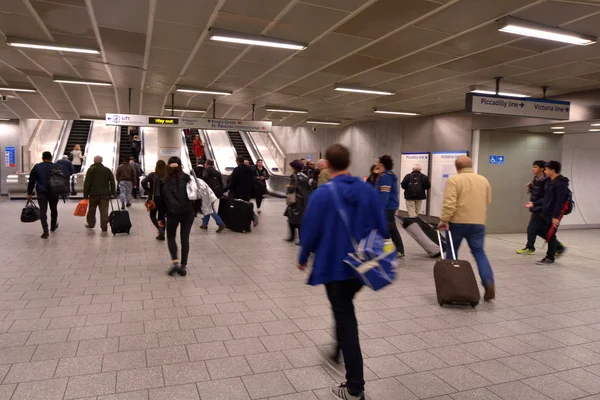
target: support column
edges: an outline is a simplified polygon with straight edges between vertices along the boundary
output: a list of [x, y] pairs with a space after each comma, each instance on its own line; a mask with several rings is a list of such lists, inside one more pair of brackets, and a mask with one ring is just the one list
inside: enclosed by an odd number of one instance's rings
[[480, 135], [481, 133], [479, 129], [476, 129], [472, 131], [471, 149], [471, 158], [473, 162], [473, 169], [476, 174], [478, 171], [479, 158], [480, 144]]

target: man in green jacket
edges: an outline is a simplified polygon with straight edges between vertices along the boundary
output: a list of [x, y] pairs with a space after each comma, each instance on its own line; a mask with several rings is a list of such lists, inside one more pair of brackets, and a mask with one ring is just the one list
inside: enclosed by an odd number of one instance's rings
[[89, 207], [85, 226], [88, 228], [94, 228], [96, 223], [96, 209], [100, 208], [100, 223], [102, 232], [106, 232], [108, 227], [108, 212], [110, 197], [115, 195], [115, 179], [111, 170], [102, 164], [103, 158], [97, 155], [94, 159], [94, 163], [87, 171], [84, 184], [84, 199], [89, 199]]

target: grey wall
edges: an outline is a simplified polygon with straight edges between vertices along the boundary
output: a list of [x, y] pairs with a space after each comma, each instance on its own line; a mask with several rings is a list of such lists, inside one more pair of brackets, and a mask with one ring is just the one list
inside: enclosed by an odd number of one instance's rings
[[560, 226], [566, 227], [570, 226], [574, 228], [581, 227], [596, 228], [600, 227], [600, 187], [597, 182], [600, 169], [600, 134], [593, 133], [585, 134], [568, 134], [563, 136], [563, 152], [562, 156], [563, 168], [562, 174], [570, 179], [570, 187], [573, 192], [575, 207], [573, 213], [565, 217]]
[[[487, 228], [489, 233], [502, 233], [525, 232], [530, 215], [529, 211], [521, 206], [530, 199], [525, 186], [532, 178], [531, 168], [533, 161], [538, 159], [547, 160], [560, 160], [562, 155], [562, 136], [547, 134], [525, 134], [521, 132], [503, 131], [481, 131], [478, 172], [488, 178], [492, 188], [492, 204], [488, 212], [488, 221]], [[501, 165], [493, 165], [489, 163], [489, 155], [501, 155], [505, 157], [505, 163]]]
[[471, 115], [463, 113], [453, 113], [427, 117], [360, 122], [355, 123], [343, 128], [318, 128], [315, 133], [311, 128], [299, 127], [273, 127], [273, 133], [285, 153], [322, 152], [330, 145], [336, 143], [341, 143], [349, 147], [353, 156], [351, 171], [358, 176], [367, 175], [371, 166], [377, 157], [387, 153], [399, 161], [401, 152], [470, 150], [472, 122]]
[[[21, 128], [18, 120], [10, 120], [12, 121], [0, 122], [0, 193], [3, 195], [9, 194], [6, 187], [6, 179], [8, 175], [16, 173], [21, 163], [21, 147], [20, 138]], [[11, 168], [5, 167], [5, 146], [14, 146], [16, 154], [16, 168]]]

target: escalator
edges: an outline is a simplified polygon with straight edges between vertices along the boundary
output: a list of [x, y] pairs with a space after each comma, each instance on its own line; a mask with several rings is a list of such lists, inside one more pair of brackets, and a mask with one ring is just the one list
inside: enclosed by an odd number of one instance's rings
[[128, 126], [120, 126], [120, 135], [119, 158], [119, 165], [122, 159], [129, 160], [132, 155], [131, 148], [130, 136], [129, 135]]
[[242, 157], [244, 160], [248, 160], [250, 163], [250, 165], [254, 165], [254, 161], [251, 156], [241, 135], [239, 131], [228, 131], [228, 135], [234, 148], [236, 152], [238, 157]]
[[[86, 146], [88, 142], [88, 138], [90, 133], [90, 128], [93, 121], [85, 120], [74, 120], [73, 122], [64, 151], [67, 155], [73, 150], [75, 145], [80, 145], [81, 153], [85, 155], [86, 153]], [[55, 158], [59, 159], [63, 156], [56, 153]]]
[[196, 136], [200, 134], [199, 133], [198, 129], [190, 129], [188, 134], [185, 135], [185, 139], [191, 164], [194, 168], [197, 164], [197, 160], [194, 152], [193, 151], [193, 141]]

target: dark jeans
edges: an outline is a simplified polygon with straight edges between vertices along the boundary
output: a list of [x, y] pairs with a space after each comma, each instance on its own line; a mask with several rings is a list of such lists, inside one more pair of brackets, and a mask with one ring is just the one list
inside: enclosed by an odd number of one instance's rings
[[190, 214], [192, 215], [172, 216], [168, 216], [166, 220], [167, 241], [169, 250], [172, 260], [178, 259], [178, 250], [176, 240], [177, 227], [181, 224], [180, 232], [181, 244], [181, 255], [180, 264], [184, 266], [187, 265], [187, 261], [189, 252], [189, 239], [194, 220], [196, 215]]
[[356, 294], [362, 287], [362, 283], [357, 279], [350, 279], [343, 281], [336, 281], [326, 284], [326, 290], [333, 312], [335, 323], [336, 334], [338, 345], [342, 352], [345, 364], [347, 385], [349, 390], [353, 393], [363, 393], [365, 384], [364, 377], [363, 360], [359, 340], [358, 323], [356, 317], [353, 301]]
[[99, 207], [100, 213], [100, 225], [102, 230], [106, 231], [108, 227], [108, 215], [109, 203], [110, 199], [109, 196], [99, 196], [89, 195], [89, 205], [88, 212], [86, 217], [86, 221], [89, 227], [91, 228], [95, 227], [96, 221], [96, 211]]
[[255, 197], [256, 201], [257, 209], [260, 209], [262, 204], [264, 194], [266, 193], [266, 186], [264, 186], [260, 183], [255, 184]]
[[[164, 212], [159, 211], [159, 210], [160, 209], [156, 208], [155, 209], [150, 211], [149, 214], [152, 223], [158, 230], [160, 234], [162, 229], [163, 232], [164, 231], [164, 227], [165, 217]], [[163, 222], [163, 227], [161, 228], [158, 223], [159, 221]]]
[[298, 236], [300, 236], [300, 225], [298, 224], [293, 224], [288, 222], [289, 227], [290, 231], [290, 236], [289, 241], [294, 241], [296, 237], [296, 230], [298, 230]]
[[74, 171], [75, 174], [79, 173], [80, 171], [81, 173], [82, 165], [73, 165]]
[[386, 210], [386, 213], [389, 226], [390, 233], [392, 241], [397, 249], [397, 251], [404, 254], [405, 253], [403, 242], [396, 224], [396, 217], [395, 219], [396, 210]]
[[55, 227], [57, 223], [58, 213], [57, 207], [59, 198], [48, 194], [39, 194], [37, 195], [40, 211], [40, 219], [42, 227], [44, 232], [48, 231], [47, 213], [48, 207], [50, 207], [51, 215], [51, 227]]
[[[549, 227], [551, 226], [551, 218], [549, 219], [545, 218], [543, 214], [539, 213], [532, 213], [532, 214], [527, 230], [527, 241], [526, 248], [531, 250], [535, 250], [535, 245], [536, 237], [539, 236], [546, 240]], [[564, 245], [557, 240], [556, 247], [557, 250], [564, 248]], [[549, 242], [548, 250], [550, 250], [550, 244]], [[556, 239], [556, 232], [553, 237]]]
[[[548, 240], [548, 247], [546, 257], [552, 260], [555, 260], [557, 250], [565, 248], [563, 244], [559, 242], [556, 235], [558, 228], [553, 228], [552, 223], [552, 217], [549, 215], [543, 215], [540, 217], [541, 221], [540, 228], [537, 234], [545, 240]], [[553, 235], [548, 239], [548, 235], [552, 227]]]
[[[489, 283], [494, 283], [494, 275], [489, 261], [484, 251], [485, 225], [481, 224], [468, 224], [450, 223], [450, 231], [452, 235], [454, 248], [458, 260], [458, 250], [463, 239], [466, 239], [470, 248], [472, 254], [476, 261], [481, 280], [484, 286]], [[451, 246], [447, 246], [446, 254], [448, 259], [452, 259], [452, 253]]]

